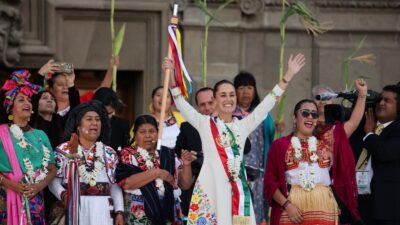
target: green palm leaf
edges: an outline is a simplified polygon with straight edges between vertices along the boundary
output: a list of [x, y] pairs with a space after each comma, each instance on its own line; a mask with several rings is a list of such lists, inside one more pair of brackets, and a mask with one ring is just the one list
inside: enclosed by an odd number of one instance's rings
[[123, 42], [124, 38], [126, 23], [124, 23], [121, 27], [115, 38], [113, 42], [113, 54], [115, 55], [119, 55]]

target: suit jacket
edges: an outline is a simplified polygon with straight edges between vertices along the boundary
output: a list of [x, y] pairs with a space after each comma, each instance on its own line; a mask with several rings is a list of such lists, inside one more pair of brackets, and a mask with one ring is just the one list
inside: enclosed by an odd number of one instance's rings
[[116, 151], [117, 151], [119, 146], [122, 149], [129, 145], [129, 141], [130, 137], [129, 132], [129, 121], [123, 118], [116, 116], [112, 116], [110, 120], [111, 128], [111, 139], [110, 146]]
[[374, 219], [385, 220], [400, 221], [400, 120], [394, 120], [391, 124], [384, 128], [380, 135], [372, 134], [368, 136], [364, 142], [365, 148], [372, 154], [372, 165], [374, 173], [371, 185], [372, 191]]
[[203, 161], [202, 149], [202, 145], [200, 136], [198, 132], [191, 124], [187, 122], [183, 122], [180, 127], [180, 132], [177, 138], [176, 144], [175, 147], [175, 151], [176, 153], [179, 157], [180, 159], [182, 149], [185, 149], [191, 151], [193, 150], [197, 152], [197, 160], [195, 160], [192, 164], [192, 171], [193, 175], [197, 177], [200, 171]]

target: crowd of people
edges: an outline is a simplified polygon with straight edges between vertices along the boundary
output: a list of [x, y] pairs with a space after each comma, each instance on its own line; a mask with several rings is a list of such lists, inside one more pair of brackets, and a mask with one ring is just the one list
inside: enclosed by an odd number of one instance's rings
[[[317, 99], [318, 95], [333, 91], [328, 85], [316, 85], [312, 91], [313, 99], [303, 99], [293, 107], [293, 131], [288, 135], [275, 139], [275, 133], [284, 131], [285, 124], [276, 122], [269, 112], [279, 100], [291, 81], [306, 64], [304, 54], [290, 55], [286, 74], [262, 100], [258, 94], [255, 76], [241, 71], [232, 81], [220, 80], [212, 87], [203, 87], [195, 93], [195, 108], [187, 102], [176, 85], [175, 77], [171, 76], [165, 111], [162, 113], [162, 85], [153, 89], [148, 114], [138, 116], [130, 129], [128, 120], [114, 115], [125, 106], [110, 87], [112, 66], [119, 63], [118, 57], [112, 57], [106, 75], [98, 88], [81, 97], [76, 87], [74, 71], [59, 71], [59, 65], [50, 59], [40, 70], [34, 81], [30, 81], [30, 72], [26, 70], [14, 71], [2, 86], [0, 100], [0, 224], [19, 225], [71, 224], [96, 225], [145, 225], [188, 224], [195, 225], [218, 224], [226, 225], [331, 224], [346, 224], [391, 225], [400, 224], [400, 172], [400, 118], [400, 84], [385, 86], [379, 98], [374, 99], [374, 105], [367, 105], [368, 91], [366, 80], [360, 79], [355, 80], [356, 96], [348, 119], [332, 121], [326, 108], [334, 104], [333, 99]], [[161, 65], [163, 70], [174, 70], [174, 61], [166, 57]], [[164, 126], [161, 138], [162, 148], [157, 149], [160, 122]], [[160, 121], [165, 112], [165, 119]]]

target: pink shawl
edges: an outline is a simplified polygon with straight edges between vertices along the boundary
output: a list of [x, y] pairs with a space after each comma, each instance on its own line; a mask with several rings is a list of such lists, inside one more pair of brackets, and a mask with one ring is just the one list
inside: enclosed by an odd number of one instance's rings
[[[3, 145], [12, 169], [12, 172], [6, 173], [3, 172], [3, 175], [10, 180], [16, 182], [20, 182], [23, 174], [22, 173], [19, 162], [14, 149], [12, 140], [7, 125], [3, 124], [4, 125], [0, 125], [0, 139]], [[15, 192], [9, 188], [7, 191], [7, 225], [19, 225], [19, 219], [21, 215], [22, 209], [22, 200], [21, 195]]]

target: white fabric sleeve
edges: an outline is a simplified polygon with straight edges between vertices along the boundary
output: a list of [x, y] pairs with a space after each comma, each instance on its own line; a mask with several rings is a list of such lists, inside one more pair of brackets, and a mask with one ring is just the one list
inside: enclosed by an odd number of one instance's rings
[[66, 190], [62, 185], [62, 178], [55, 177], [49, 184], [48, 186], [50, 191], [60, 200], [61, 200], [61, 193]]
[[274, 106], [276, 102], [282, 94], [284, 91], [277, 84], [273, 89], [263, 100], [253, 111], [253, 112], [241, 120], [238, 121], [239, 124], [246, 137], [267, 117], [268, 113]]
[[368, 136], [375, 133], [371, 132], [370, 132], [368, 133], [363, 137], [363, 141], [365, 141]]
[[188, 103], [181, 94], [180, 91], [179, 87], [178, 87], [171, 89], [171, 94], [173, 95], [175, 104], [177, 108], [183, 116], [192, 126], [198, 130], [199, 130], [200, 127], [205, 121], [210, 116], [206, 116], [201, 114]]
[[117, 211], [124, 211], [124, 207], [123, 196], [121, 188], [115, 183], [113, 185], [112, 183], [110, 189], [112, 200], [113, 198], [114, 206], [114, 210]]

